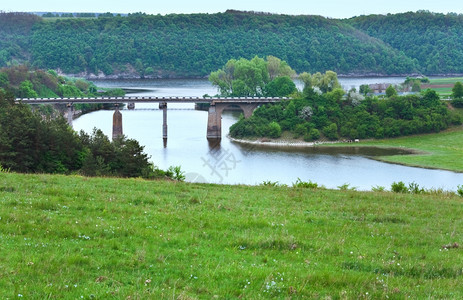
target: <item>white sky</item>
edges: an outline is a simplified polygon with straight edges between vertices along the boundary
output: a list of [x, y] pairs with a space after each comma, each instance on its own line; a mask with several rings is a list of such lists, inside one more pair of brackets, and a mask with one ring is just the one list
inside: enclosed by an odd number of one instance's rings
[[359, 15], [397, 13], [410, 11], [425, 10], [444, 13], [451, 12], [463, 14], [463, 0], [384, 0], [380, 1], [356, 0], [254, 0], [235, 0], [231, 1], [211, 0], [112, 0], [105, 1], [97, 0], [0, 0], [0, 10], [8, 12], [12, 11], [31, 12], [102, 12], [123, 13], [144, 12], [150, 14], [189, 13], [210, 13], [223, 12], [228, 9], [263, 11], [274, 13], [298, 15], [298, 14], [311, 15], [319, 15], [334, 18], [346, 18]]

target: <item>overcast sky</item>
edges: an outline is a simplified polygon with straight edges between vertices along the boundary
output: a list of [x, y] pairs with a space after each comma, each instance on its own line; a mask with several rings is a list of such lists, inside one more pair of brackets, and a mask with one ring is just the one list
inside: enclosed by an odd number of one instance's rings
[[106, 1], [93, 0], [1, 0], [0, 10], [4, 11], [41, 12], [106, 12], [121, 13], [144, 12], [150, 14], [189, 13], [210, 13], [223, 12], [228, 9], [263, 11], [273, 13], [299, 15], [318, 15], [335, 18], [346, 18], [354, 16], [370, 14], [383, 14], [422, 10], [445, 13], [452, 12], [463, 14], [463, 1], [459, 0], [388, 0], [378, 1], [356, 0], [253, 0], [235, 0], [231, 1], [211, 0], [113, 0]]

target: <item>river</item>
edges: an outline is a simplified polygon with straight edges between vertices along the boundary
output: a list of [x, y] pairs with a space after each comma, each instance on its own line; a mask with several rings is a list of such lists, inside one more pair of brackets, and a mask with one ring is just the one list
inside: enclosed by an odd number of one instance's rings
[[[375, 186], [383, 186], [389, 189], [392, 182], [402, 181], [406, 183], [414, 182], [425, 188], [439, 188], [456, 191], [458, 185], [463, 183], [463, 174], [446, 171], [408, 167], [380, 162], [368, 157], [383, 154], [375, 151], [369, 153], [347, 150], [293, 149], [274, 149], [246, 146], [231, 142], [226, 136], [229, 128], [237, 120], [239, 112], [225, 112], [222, 121], [223, 129], [221, 142], [219, 146], [209, 144], [206, 138], [207, 112], [194, 110], [191, 104], [173, 104], [168, 106], [168, 138], [167, 147], [163, 146], [162, 131], [162, 113], [155, 104], [136, 104], [136, 110], [123, 110], [123, 131], [127, 137], [137, 139], [156, 165], [163, 169], [179, 165], [186, 174], [187, 181], [232, 184], [240, 184], [255, 185], [267, 181], [277, 182], [290, 185], [298, 180], [315, 182], [328, 188], [336, 188], [346, 183], [360, 190], [369, 190]], [[174, 80], [122, 80], [94, 81], [99, 87], [119, 87], [138, 90], [130, 96], [199, 96], [216, 94], [216, 90], [206, 79], [176, 79]], [[82, 116], [75, 120], [73, 126], [76, 131], [84, 130], [90, 134], [94, 127], [100, 129], [110, 137], [112, 133], [112, 111], [97, 111]], [[402, 83], [404, 78], [390, 77], [392, 78], [340, 78], [341, 83], [346, 90], [367, 83]]]

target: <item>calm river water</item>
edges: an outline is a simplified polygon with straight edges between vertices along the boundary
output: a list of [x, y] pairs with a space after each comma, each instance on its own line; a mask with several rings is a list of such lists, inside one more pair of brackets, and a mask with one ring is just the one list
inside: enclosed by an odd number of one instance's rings
[[[155, 164], [163, 169], [180, 164], [187, 177], [187, 181], [196, 181], [213, 183], [242, 184], [256, 185], [268, 180], [291, 185], [299, 178], [304, 181], [312, 181], [330, 188], [335, 188], [346, 183], [361, 190], [369, 190], [373, 186], [383, 186], [389, 188], [392, 182], [402, 181], [406, 183], [415, 182], [425, 188], [442, 188], [446, 190], [456, 190], [458, 185], [463, 183], [463, 174], [445, 171], [407, 167], [379, 162], [369, 158], [369, 155], [382, 155], [376, 151], [367, 153], [352, 149], [322, 150], [318, 148], [290, 150], [261, 148], [253, 146], [244, 146], [231, 142], [226, 136], [229, 128], [237, 119], [240, 113], [232, 112], [224, 113], [222, 121], [222, 138], [220, 146], [210, 145], [206, 138], [207, 112], [193, 110], [193, 106], [188, 104], [168, 105], [168, 138], [167, 147], [163, 146], [162, 131], [162, 113], [156, 104], [136, 104], [136, 110], [123, 110], [123, 130], [125, 135], [138, 140]], [[201, 96], [205, 94], [213, 95], [217, 92], [206, 79], [190, 80], [125, 80], [95, 81], [97, 85], [103, 87], [119, 87], [139, 90], [132, 96]], [[90, 133], [94, 127], [99, 128], [110, 137], [112, 133], [112, 111], [98, 111], [81, 116], [73, 122], [74, 130], [83, 130]], [[346, 89], [365, 83], [378, 83], [382, 82], [395, 83], [403, 82], [404, 78], [343, 78], [339, 80]]]

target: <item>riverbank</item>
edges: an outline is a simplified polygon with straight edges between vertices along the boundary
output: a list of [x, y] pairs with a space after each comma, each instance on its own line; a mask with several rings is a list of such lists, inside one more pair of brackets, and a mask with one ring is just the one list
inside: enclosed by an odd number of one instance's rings
[[236, 143], [264, 147], [268, 146], [269, 147], [293, 148], [313, 147], [324, 145], [332, 145], [336, 144], [343, 143], [343, 141], [326, 141], [306, 142], [302, 140], [296, 139], [277, 139], [261, 138], [256, 140], [248, 139], [237, 139], [230, 136], [227, 136], [231, 141]]
[[139, 179], [93, 178], [71, 176], [0, 173], [0, 222], [2, 226], [0, 254], [3, 258], [0, 270], [0, 294], [8, 298], [46, 298], [50, 295], [59, 298], [85, 299], [113, 297], [118, 298], [233, 298], [257, 299], [278, 298], [408, 298], [463, 298], [462, 289], [454, 288], [460, 284], [463, 234], [453, 229], [463, 227], [460, 213], [463, 208], [462, 198], [450, 193], [420, 194], [399, 194], [388, 192], [366, 192], [269, 186], [240, 186], [197, 184], [162, 181], [147, 181]]
[[316, 142], [292, 141], [288, 139], [280, 139], [272, 140], [268, 139], [252, 140], [247, 140], [230, 138], [233, 142], [265, 147], [288, 148], [323, 147], [329, 146], [342, 147], [375, 147], [399, 149], [408, 151], [414, 155], [397, 155], [374, 157], [374, 159], [390, 163], [423, 168], [447, 170], [456, 172], [463, 173], [463, 160], [461, 159], [463, 154], [463, 126], [458, 126], [439, 133], [406, 136], [392, 139], [374, 140], [361, 140], [358, 142], [350, 143], [338, 141], [330, 142]]

